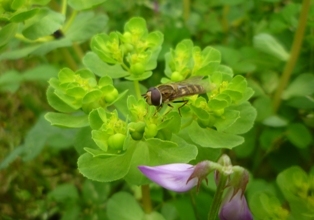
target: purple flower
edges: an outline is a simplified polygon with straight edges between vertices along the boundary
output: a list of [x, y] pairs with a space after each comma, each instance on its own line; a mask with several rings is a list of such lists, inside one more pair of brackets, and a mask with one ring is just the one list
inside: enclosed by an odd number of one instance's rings
[[222, 203], [219, 215], [220, 220], [253, 220], [253, 217], [248, 207], [247, 202], [244, 195], [243, 194], [242, 189], [239, 189], [234, 195], [234, 188], [231, 187], [227, 193], [226, 197]]
[[180, 192], [184, 192], [189, 190], [198, 184], [198, 178], [196, 177], [190, 178], [194, 171], [194, 167], [192, 165], [180, 163], [175, 164], [171, 164], [152, 167], [148, 166], [139, 166], [140, 171], [151, 180], [161, 186], [169, 190]]
[[199, 189], [202, 180], [205, 179], [207, 183], [206, 177], [211, 170], [210, 168], [211, 162], [209, 161], [202, 161], [194, 166], [189, 164], [185, 164], [181, 163], [164, 165], [152, 167], [148, 166], [140, 166], [138, 167], [144, 175], [148, 177], [151, 180], [163, 187], [170, 190], [178, 192], [184, 192], [189, 190], [197, 185], [198, 189]]

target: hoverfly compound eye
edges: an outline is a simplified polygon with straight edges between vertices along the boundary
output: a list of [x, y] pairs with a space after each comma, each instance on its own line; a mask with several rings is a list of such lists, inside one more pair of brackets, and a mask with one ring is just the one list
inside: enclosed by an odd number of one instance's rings
[[151, 104], [155, 106], [160, 106], [162, 103], [162, 97], [160, 92], [157, 88], [153, 87], [154, 88], [151, 88], [147, 91], [150, 92], [151, 96], [150, 99], [151, 97]]

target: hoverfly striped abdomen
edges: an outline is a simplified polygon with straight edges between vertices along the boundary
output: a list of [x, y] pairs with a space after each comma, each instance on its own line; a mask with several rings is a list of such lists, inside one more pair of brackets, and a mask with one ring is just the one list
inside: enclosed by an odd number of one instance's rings
[[205, 91], [202, 85], [191, 85], [193, 84], [190, 85], [178, 86], [178, 93], [176, 97], [177, 98], [186, 96], [190, 96], [192, 95], [205, 93]]

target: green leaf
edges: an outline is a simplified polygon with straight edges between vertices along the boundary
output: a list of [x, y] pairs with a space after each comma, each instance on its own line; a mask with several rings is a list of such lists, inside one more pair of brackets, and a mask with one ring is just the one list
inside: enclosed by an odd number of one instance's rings
[[308, 146], [309, 146], [313, 139], [312, 140], [312, 135], [310, 131], [307, 128], [307, 127], [302, 124], [298, 123], [292, 123], [294, 124], [289, 124], [287, 128], [287, 137], [291, 143], [292, 142], [296, 147], [300, 148], [304, 148]]
[[269, 195], [263, 192], [258, 192], [253, 195], [251, 200], [250, 201], [250, 207], [253, 214], [257, 219], [287, 219], [289, 214], [288, 210], [284, 209], [281, 204], [279, 200], [273, 195]]
[[[6, 44], [12, 39], [15, 34], [17, 30], [18, 25], [14, 23], [10, 23], [1, 28], [0, 33], [0, 47], [4, 46]], [[2, 56], [1, 54], [0, 58], [1, 60], [1, 56]]]
[[282, 127], [287, 126], [288, 122], [286, 119], [276, 115], [271, 115], [273, 116], [267, 117], [267, 118], [263, 120], [263, 124], [268, 126], [275, 127]]
[[118, 156], [106, 157], [93, 157], [90, 153], [86, 153], [80, 156], [78, 160], [78, 168], [81, 174], [90, 179], [96, 181], [105, 182], [109, 182], [117, 180], [122, 178], [126, 175], [128, 171], [130, 166], [130, 162], [134, 151], [134, 146], [129, 146], [128, 150], [123, 154]]
[[70, 6], [71, 7], [76, 10], [79, 11], [87, 9], [89, 9], [100, 4], [101, 4], [107, 0], [69, 0], [68, 3]]
[[36, 8], [26, 11], [21, 12], [13, 15], [10, 19], [11, 22], [22, 22], [32, 17], [37, 14], [39, 10], [38, 8]]
[[96, 130], [100, 129], [103, 124], [103, 123], [107, 123], [107, 119], [106, 112], [103, 108], [98, 108], [93, 110], [89, 113], [88, 120], [89, 118], [90, 127], [94, 130]]
[[226, 132], [234, 134], [243, 134], [250, 130], [253, 127], [254, 123], [257, 113], [255, 109], [249, 102], [246, 102], [236, 106], [231, 106], [233, 107], [229, 109], [231, 109], [239, 112], [240, 114], [236, 121], [224, 130]]
[[57, 68], [51, 65], [46, 64], [42, 64], [32, 69], [26, 71], [22, 74], [23, 80], [28, 81], [48, 81], [50, 78], [55, 77], [57, 76], [58, 70]]
[[48, 4], [51, 0], [30, 0], [31, 4], [34, 5], [32, 4], [40, 5], [44, 5]]
[[125, 79], [129, 80], [133, 80], [142, 81], [146, 79], [147, 79], [152, 76], [152, 71], [147, 71], [142, 74], [138, 76], [131, 76], [133, 75], [125, 77]]
[[313, 205], [306, 200], [310, 184], [310, 180], [308, 176], [301, 168], [297, 166], [293, 166], [281, 172], [277, 177], [276, 181], [278, 185], [286, 200], [288, 201], [291, 212], [295, 219], [300, 219], [309, 220], [313, 218], [314, 213], [314, 209]]
[[13, 70], [6, 72], [0, 75], [0, 91], [15, 93], [18, 89], [20, 87], [20, 83], [21, 83], [23, 79], [21, 74], [14, 70]]
[[245, 74], [250, 72], [254, 72], [256, 69], [257, 68], [255, 64], [250, 61], [243, 61], [239, 62], [232, 66], [232, 67], [236, 73]]
[[[46, 54], [51, 51], [56, 50], [54, 49], [60, 48], [67, 47], [72, 45], [72, 43], [69, 39], [65, 38], [61, 38], [61, 39], [49, 41], [50, 42], [46, 42], [39, 45], [34, 50], [30, 52], [30, 54], [40, 56], [42, 56]], [[23, 55], [22, 57], [24, 57]]]
[[158, 31], [154, 31], [154, 32], [149, 33], [146, 40], [151, 48], [152, 51], [150, 55], [150, 58], [147, 62], [145, 66], [145, 70], [152, 70], [156, 68], [157, 66], [157, 62], [159, 54], [162, 48], [161, 46], [164, 38], [163, 33], [162, 33]]
[[88, 52], [83, 58], [83, 64], [94, 73], [98, 76], [102, 77], [105, 76], [109, 76], [114, 79], [115, 78], [119, 78], [124, 77], [129, 75], [129, 72], [125, 71], [119, 64], [111, 65], [108, 64], [104, 62], [93, 52]]
[[216, 50], [217, 49], [221, 52], [222, 56], [221, 56], [224, 63], [226, 63], [228, 65], [233, 66], [240, 62], [241, 58], [241, 54], [239, 50], [223, 46], [216, 46]]
[[20, 146], [14, 148], [8, 155], [4, 155], [4, 156], [0, 163], [0, 170], [7, 168], [10, 164], [25, 153], [26, 149], [24, 145], [20, 145]]
[[27, 47], [25, 47], [21, 49], [9, 51], [4, 52], [1, 54], [0, 55], [0, 60], [14, 60], [19, 59], [25, 57], [26, 57], [31, 53], [40, 47], [40, 44], [36, 45], [34, 45]]
[[219, 100], [215, 98], [210, 100], [209, 99], [208, 104], [209, 108], [212, 108], [210, 109], [214, 111], [216, 110], [220, 110], [226, 108], [228, 106], [228, 102], [224, 100]]
[[148, 214], [145, 214], [144, 217], [145, 220], [166, 220], [161, 214], [155, 211], [152, 212]]
[[314, 109], [314, 100], [309, 96], [303, 96], [299, 97], [294, 97], [290, 99], [286, 102], [288, 106], [290, 106], [299, 109]]
[[273, 36], [265, 33], [261, 33], [255, 36], [254, 37], [253, 41], [254, 43], [254, 47], [283, 61], [287, 61], [288, 60], [290, 55], [289, 54], [281, 44], [281, 43], [276, 40]]
[[41, 116], [36, 123], [28, 133], [25, 139], [24, 145], [26, 149], [26, 153], [23, 157], [24, 161], [29, 161], [37, 156], [46, 145], [50, 146], [56, 149], [62, 149], [73, 145], [73, 137], [75, 130], [72, 130], [61, 128], [51, 126], [44, 118], [45, 117]]
[[221, 132], [225, 130], [233, 124], [238, 120], [240, 116], [240, 112], [239, 111], [226, 109], [223, 115], [217, 119], [214, 126], [217, 128], [217, 131]]
[[5, 158], [0, 164], [0, 169], [5, 168], [19, 156], [22, 157], [23, 161], [29, 161], [37, 157], [41, 153], [44, 148], [48, 146], [54, 148], [54, 150], [59, 149], [63, 149], [69, 147], [73, 145], [73, 135], [75, 135], [75, 131], [73, 130], [64, 129], [51, 126], [41, 115], [35, 124], [27, 133], [25, 137], [23, 145], [21, 145], [16, 148], [8, 155]]
[[140, 38], [146, 35], [148, 32], [146, 25], [146, 20], [140, 17], [133, 17], [125, 24], [124, 29], [125, 32], [129, 32], [133, 35]]
[[[139, 220], [143, 219], [144, 215], [144, 213], [140, 206], [134, 197], [129, 194], [125, 192], [119, 192], [114, 195], [108, 200], [107, 209], [107, 213], [110, 220]], [[121, 207], [123, 207], [123, 211], [121, 211]]]
[[68, 183], [64, 184], [59, 185], [48, 194], [48, 198], [52, 199], [58, 202], [62, 202], [63, 203], [67, 201], [65, 200], [77, 200], [79, 197], [77, 188], [72, 184]]
[[244, 77], [240, 75], [236, 75], [229, 84], [228, 87], [228, 89], [240, 92], [241, 93], [245, 90], [247, 86], [247, 82], [245, 78]]
[[136, 142], [135, 150], [132, 158], [130, 170], [124, 179], [130, 184], [142, 185], [150, 182], [138, 169], [138, 165], [145, 165], [154, 166], [163, 164], [176, 163], [185, 163], [195, 159], [197, 154], [197, 150], [196, 146], [189, 144], [179, 137], [174, 134], [172, 141], [165, 141], [158, 139], [149, 139], [145, 141]]
[[108, 17], [104, 14], [99, 14], [95, 15], [94, 13], [90, 11], [85, 11], [87, 12], [82, 12], [77, 15], [74, 20], [72, 24], [66, 32], [66, 38], [70, 39], [73, 42], [77, 41], [81, 42], [85, 41], [89, 39], [94, 35], [104, 30], [105, 27], [108, 21]]
[[257, 116], [256, 121], [262, 121], [267, 118], [271, 116], [273, 113], [272, 104], [271, 100], [269, 96], [260, 96], [256, 100], [255, 99], [253, 104], [257, 111]]
[[193, 142], [203, 147], [216, 148], [224, 148], [231, 149], [240, 144], [244, 142], [244, 138], [240, 136], [216, 131], [217, 130], [206, 128], [207, 129], [202, 128], [195, 122], [193, 122], [190, 127], [186, 128], [189, 130], [189, 136]]
[[246, 141], [234, 149], [234, 151], [236, 154], [238, 158], [245, 158], [251, 155], [254, 150], [256, 149], [257, 134], [257, 130], [254, 126], [254, 128], [247, 132], [248, 133], [243, 134], [243, 136], [245, 140]]
[[26, 4], [26, 0], [13, 0], [11, 4], [11, 9], [16, 10], [17, 10], [22, 6], [25, 4]]
[[65, 17], [60, 13], [55, 12], [49, 9], [42, 8], [36, 15], [26, 21], [24, 30], [22, 32], [24, 36], [32, 40], [49, 35], [53, 33], [61, 27], [65, 19]]
[[304, 96], [310, 95], [314, 93], [314, 75], [312, 74], [301, 74], [293, 81], [291, 83], [284, 92], [282, 98], [285, 99], [289, 99], [293, 97]]
[[[185, 39], [187, 40], [183, 40], [177, 44], [175, 50], [172, 50], [165, 55], [166, 64], [165, 71], [166, 77], [167, 75], [170, 79], [173, 72], [178, 71], [181, 75], [181, 73], [186, 75], [183, 76], [186, 77], [187, 71], [193, 67], [192, 52], [193, 46], [193, 42], [190, 40]], [[181, 71], [186, 70], [185, 73]]]
[[45, 115], [46, 120], [50, 122], [51, 126], [52, 125], [64, 127], [73, 128], [78, 128], [88, 126], [89, 124], [87, 115], [72, 115], [60, 113], [50, 112]]
[[92, 140], [91, 135], [91, 128], [89, 127], [83, 127], [79, 129], [78, 130], [75, 137], [74, 138], [74, 146], [79, 155], [83, 154], [87, 151], [83, 150], [88, 146], [89, 148], [96, 149], [98, 148], [94, 141]]
[[91, 91], [86, 93], [82, 100], [82, 104], [85, 105], [91, 104], [92, 105], [93, 103], [98, 101], [98, 99], [99, 101], [102, 95], [102, 92], [99, 90], [93, 90]]
[[280, 137], [281, 138], [283, 135], [283, 130], [279, 128], [265, 127], [267, 128], [263, 129], [261, 134], [259, 138], [261, 148], [265, 150], [270, 150], [270, 148], [275, 144], [273, 143], [277, 143]]
[[54, 87], [53, 89], [50, 85], [47, 90], [46, 97], [47, 95], [47, 100], [50, 106], [54, 108], [56, 110], [61, 112], [68, 113], [78, 110], [70, 106], [56, 95], [54, 92]]
[[[129, 81], [120, 81], [115, 84], [116, 89], [118, 89], [119, 93], [124, 92], [122, 91], [128, 90], [128, 96], [132, 95], [135, 97], [137, 96], [136, 89], [135, 91], [134, 83]], [[126, 101], [126, 99], [124, 98], [119, 100], [114, 104], [117, 109], [125, 116], [129, 113], [129, 111], [127, 107], [127, 105], [125, 105]], [[139, 84], [141, 94], [144, 94], [147, 90], [142, 84]]]
[[208, 47], [205, 47], [202, 51], [203, 62], [206, 64], [204, 66], [208, 64], [209, 63], [215, 62], [216, 63], [220, 63], [221, 61], [221, 53], [216, 49], [212, 47], [206, 46]]

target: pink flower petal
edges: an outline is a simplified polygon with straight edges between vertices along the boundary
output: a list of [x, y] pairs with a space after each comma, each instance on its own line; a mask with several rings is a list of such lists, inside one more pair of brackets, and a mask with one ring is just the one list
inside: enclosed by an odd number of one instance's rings
[[144, 175], [148, 177], [151, 180], [161, 186], [169, 190], [175, 191], [178, 192], [184, 192], [189, 190], [194, 187], [197, 183], [197, 178], [194, 178], [189, 181], [188, 180], [189, 178], [192, 174], [194, 170], [192, 165], [180, 163], [176, 163], [178, 164], [171, 164], [159, 166], [152, 167], [148, 166], [140, 166], [138, 167]]

